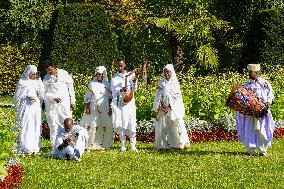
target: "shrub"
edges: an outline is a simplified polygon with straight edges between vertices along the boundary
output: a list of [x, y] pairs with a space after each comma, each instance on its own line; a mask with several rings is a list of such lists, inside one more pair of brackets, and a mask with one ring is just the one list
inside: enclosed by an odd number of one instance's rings
[[13, 94], [15, 90], [15, 87], [17, 83], [21, 77], [21, 75], [24, 70], [26, 66], [26, 65], [31, 64], [37, 65], [38, 59], [38, 55], [30, 53], [30, 52], [19, 49], [21, 48], [14, 47], [10, 45], [7, 45], [0, 48], [0, 66], [1, 64], [0, 71], [0, 95], [2, 95]]
[[54, 32], [54, 39], [51, 51], [51, 58], [56, 65], [65, 69], [71, 73], [78, 73], [90, 75], [94, 73], [96, 67], [100, 65], [104, 65], [109, 68], [116, 55], [116, 45], [114, 37], [111, 31], [105, 11], [103, 7], [93, 4], [71, 4], [67, 5], [59, 5], [57, 11], [55, 11], [56, 20]]

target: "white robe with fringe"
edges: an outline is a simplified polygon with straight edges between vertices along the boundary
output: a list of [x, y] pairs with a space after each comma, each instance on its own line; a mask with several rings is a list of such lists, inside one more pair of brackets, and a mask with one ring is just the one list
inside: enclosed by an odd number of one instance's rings
[[100, 82], [94, 80], [88, 85], [88, 89], [86, 92], [85, 99], [85, 103], [90, 103], [90, 115], [84, 114], [80, 122], [80, 125], [88, 130], [89, 137], [88, 142], [88, 149], [108, 149], [112, 145], [114, 137], [114, 133], [112, 125], [112, 117], [108, 115], [109, 109], [109, 100], [111, 97], [111, 88], [110, 83], [106, 81]]

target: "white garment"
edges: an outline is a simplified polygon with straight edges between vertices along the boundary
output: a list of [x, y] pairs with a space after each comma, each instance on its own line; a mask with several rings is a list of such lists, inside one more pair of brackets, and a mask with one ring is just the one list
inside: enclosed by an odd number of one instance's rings
[[92, 80], [88, 86], [88, 90], [86, 92], [85, 99], [85, 103], [90, 103], [90, 115], [84, 114], [80, 122], [80, 125], [88, 130], [89, 137], [88, 144], [88, 149], [102, 149], [100, 148], [109, 149], [113, 142], [114, 134], [112, 124], [112, 118], [108, 115], [109, 109], [109, 99], [112, 98], [111, 93], [111, 88], [110, 84], [107, 80], [107, 77], [105, 77], [106, 71], [100, 67], [97, 67], [102, 69], [96, 69], [96, 71], [100, 73], [103, 72], [104, 78], [102, 82], [97, 82], [96, 78]]
[[[57, 157], [61, 159], [68, 159], [68, 155], [71, 160], [75, 155], [77, 158], [81, 158], [86, 148], [87, 141], [88, 139], [88, 135], [87, 131], [83, 128], [77, 125], [73, 125], [73, 127], [70, 132], [66, 132], [64, 128], [60, 128], [57, 133], [56, 137], [55, 146], [56, 147], [53, 154]], [[63, 141], [68, 138], [72, 138], [74, 140], [68, 144], [68, 146], [60, 150], [58, 148], [63, 142]]]
[[[46, 117], [50, 131], [50, 139], [53, 149], [54, 145], [57, 131], [59, 128], [63, 128], [63, 123], [66, 118], [72, 118], [72, 112], [70, 108], [71, 104], [75, 104], [75, 94], [72, 77], [66, 71], [62, 69], [57, 69], [57, 76], [48, 74], [45, 76], [43, 81], [45, 90], [45, 99], [44, 97], [46, 108]], [[62, 102], [58, 103], [55, 102], [54, 98], [60, 98]]]
[[[13, 103], [17, 106], [17, 111], [16, 122], [13, 130], [20, 130], [19, 137], [18, 135], [17, 141], [19, 144], [18, 149], [20, 152], [18, 153], [28, 153], [39, 152], [41, 145], [41, 127], [42, 121], [41, 116], [41, 102], [43, 98], [43, 85], [41, 79], [37, 79], [33, 80], [29, 79], [30, 74], [37, 72], [36, 67], [31, 70], [29, 65], [23, 74], [22, 78], [17, 84], [15, 93], [13, 99]], [[28, 97], [32, 97], [31, 96], [35, 98], [35, 102], [32, 103]]]
[[[265, 151], [271, 146], [273, 139], [273, 134], [275, 127], [274, 121], [270, 109], [268, 114], [262, 118], [257, 118], [250, 116], [241, 114], [240, 112], [236, 112], [236, 125], [238, 137], [239, 141], [243, 143], [245, 147], [249, 150], [258, 148], [261, 151]], [[259, 77], [257, 81], [252, 80], [246, 83], [244, 86], [251, 88], [260, 98], [266, 102], [272, 103], [274, 96], [273, 90], [270, 83], [263, 78]]]
[[[157, 89], [153, 105], [153, 109], [157, 114], [157, 120], [155, 124], [155, 146], [158, 148], [180, 148], [189, 147], [190, 145], [186, 128], [183, 120], [185, 112], [179, 83], [176, 77], [176, 75], [172, 65], [168, 64], [164, 69], [165, 70], [166, 68], [171, 71], [172, 75], [169, 81], [164, 78], [158, 84], [159, 89]], [[163, 112], [162, 108], [167, 108], [170, 107], [172, 111], [167, 114]]]
[[[125, 143], [125, 135], [129, 135], [131, 140], [132, 144], [136, 144], [136, 109], [135, 100], [134, 96], [133, 98], [130, 102], [126, 103], [123, 102], [123, 95], [120, 91], [124, 86], [125, 88], [125, 78], [128, 73], [126, 71], [123, 73], [116, 73], [112, 78], [111, 85], [113, 101], [112, 102], [112, 120], [113, 126], [116, 132], [120, 134], [120, 140]], [[132, 79], [134, 75], [132, 75], [127, 78], [127, 86], [126, 86], [128, 90], [131, 89], [134, 93], [137, 89], [137, 81], [134, 83]]]

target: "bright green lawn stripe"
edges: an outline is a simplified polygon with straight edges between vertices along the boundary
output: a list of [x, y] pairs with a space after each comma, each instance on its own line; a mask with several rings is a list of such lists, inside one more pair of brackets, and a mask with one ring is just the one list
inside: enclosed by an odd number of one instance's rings
[[105, 152], [99, 152], [85, 153], [81, 162], [65, 161], [46, 158], [42, 156], [30, 157], [23, 157], [21, 160], [26, 171], [23, 188], [282, 188], [284, 185], [283, 175], [284, 169], [284, 151], [283, 147], [284, 143], [284, 139], [275, 140], [268, 157], [257, 157], [245, 156], [245, 150], [240, 143], [234, 142], [215, 142], [193, 143], [189, 151], [159, 151], [153, 148], [152, 144], [139, 143], [140, 152], [136, 154], [129, 151], [125, 153], [120, 152], [118, 143], [115, 143], [113, 149]]

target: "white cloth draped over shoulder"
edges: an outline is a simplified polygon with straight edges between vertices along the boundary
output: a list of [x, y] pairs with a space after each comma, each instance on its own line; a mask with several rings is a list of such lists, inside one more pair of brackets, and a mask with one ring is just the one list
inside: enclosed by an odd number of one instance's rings
[[[56, 138], [55, 145], [56, 147], [54, 151], [54, 155], [59, 158], [62, 159], [73, 159], [74, 156], [78, 157], [76, 158], [81, 158], [86, 148], [88, 137], [88, 135], [87, 130], [77, 125], [73, 125], [73, 127], [70, 132], [66, 132], [64, 128], [60, 128], [57, 133]], [[63, 142], [63, 141], [68, 138], [72, 138], [72, 142], [68, 143], [68, 146], [60, 150], [58, 148]]]
[[113, 126], [116, 132], [120, 133], [123, 128], [125, 130], [127, 134], [136, 134], [136, 111], [135, 98], [133, 97], [131, 101], [127, 103], [123, 103], [123, 95], [120, 91], [123, 87], [127, 87], [128, 90], [132, 90], [134, 93], [137, 89], [137, 82], [138, 81], [134, 82], [132, 80], [135, 75], [135, 74], [130, 75], [127, 79], [127, 86], [125, 86], [125, 79], [128, 74], [129, 73], [125, 71], [124, 73], [117, 73], [112, 77], [111, 86], [113, 100], [112, 103], [113, 112], [112, 110], [113, 124]]
[[[35, 152], [35, 153], [39, 152], [41, 145], [41, 123], [42, 125], [41, 105], [43, 98], [43, 84], [40, 78], [33, 80], [29, 78], [33, 73], [37, 73], [37, 68], [33, 65], [28, 65], [23, 73], [21, 78], [16, 87], [15, 93], [13, 99], [13, 103], [17, 106], [17, 111], [16, 122], [13, 130], [20, 130], [19, 137], [18, 135], [17, 141], [19, 144], [18, 149], [17, 149], [19, 153], [31, 153]], [[33, 97], [36, 101], [32, 102], [29, 97]]]
[[[58, 128], [63, 128], [63, 123], [66, 118], [72, 118], [72, 112], [70, 108], [71, 104], [75, 104], [75, 93], [73, 83], [74, 83], [72, 77], [65, 70], [61, 69], [57, 69], [58, 72], [57, 75], [52, 75], [48, 74], [45, 76], [43, 81], [45, 90], [45, 99], [44, 97], [46, 112], [46, 117], [50, 131], [50, 138], [52, 146], [54, 146], [55, 139]], [[60, 98], [61, 102], [56, 104], [55, 98]]]
[[99, 82], [96, 77], [89, 83], [88, 88], [85, 95], [85, 104], [90, 103], [90, 114], [84, 114], [80, 122], [80, 125], [88, 130], [89, 137], [88, 144], [88, 149], [102, 149], [102, 148], [106, 149], [110, 148], [113, 141], [114, 133], [113, 134], [112, 120], [111, 116], [107, 115], [110, 109], [110, 101], [112, 97], [111, 92], [111, 84], [108, 82], [106, 69], [103, 65], [96, 68], [96, 73], [103, 73], [103, 81]]
[[[260, 149], [262, 151], [266, 151], [267, 148], [271, 146], [273, 138], [273, 134], [275, 126], [271, 112], [269, 111], [268, 115], [260, 119], [250, 116], [244, 115], [239, 112], [236, 113], [236, 125], [239, 141], [242, 142], [247, 149], [256, 148]], [[261, 98], [266, 102], [272, 103], [272, 101], [274, 98], [273, 90], [270, 83], [263, 78], [259, 77], [256, 82], [252, 80], [248, 82], [244, 85], [250, 88]]]
[[[163, 72], [166, 69], [170, 70], [172, 75], [170, 79], [166, 81], [164, 74], [163, 74], [164, 78], [158, 84], [158, 88], [155, 96], [153, 105], [153, 109], [157, 114], [157, 120], [155, 126], [155, 146], [160, 149], [165, 148], [180, 148], [189, 147], [190, 143], [188, 137], [187, 131], [185, 127], [184, 120], [185, 111], [180, 88], [180, 85], [178, 81], [172, 64], [169, 64], [164, 67]], [[167, 108], [170, 107], [172, 111], [169, 113], [164, 113], [162, 108]]]

